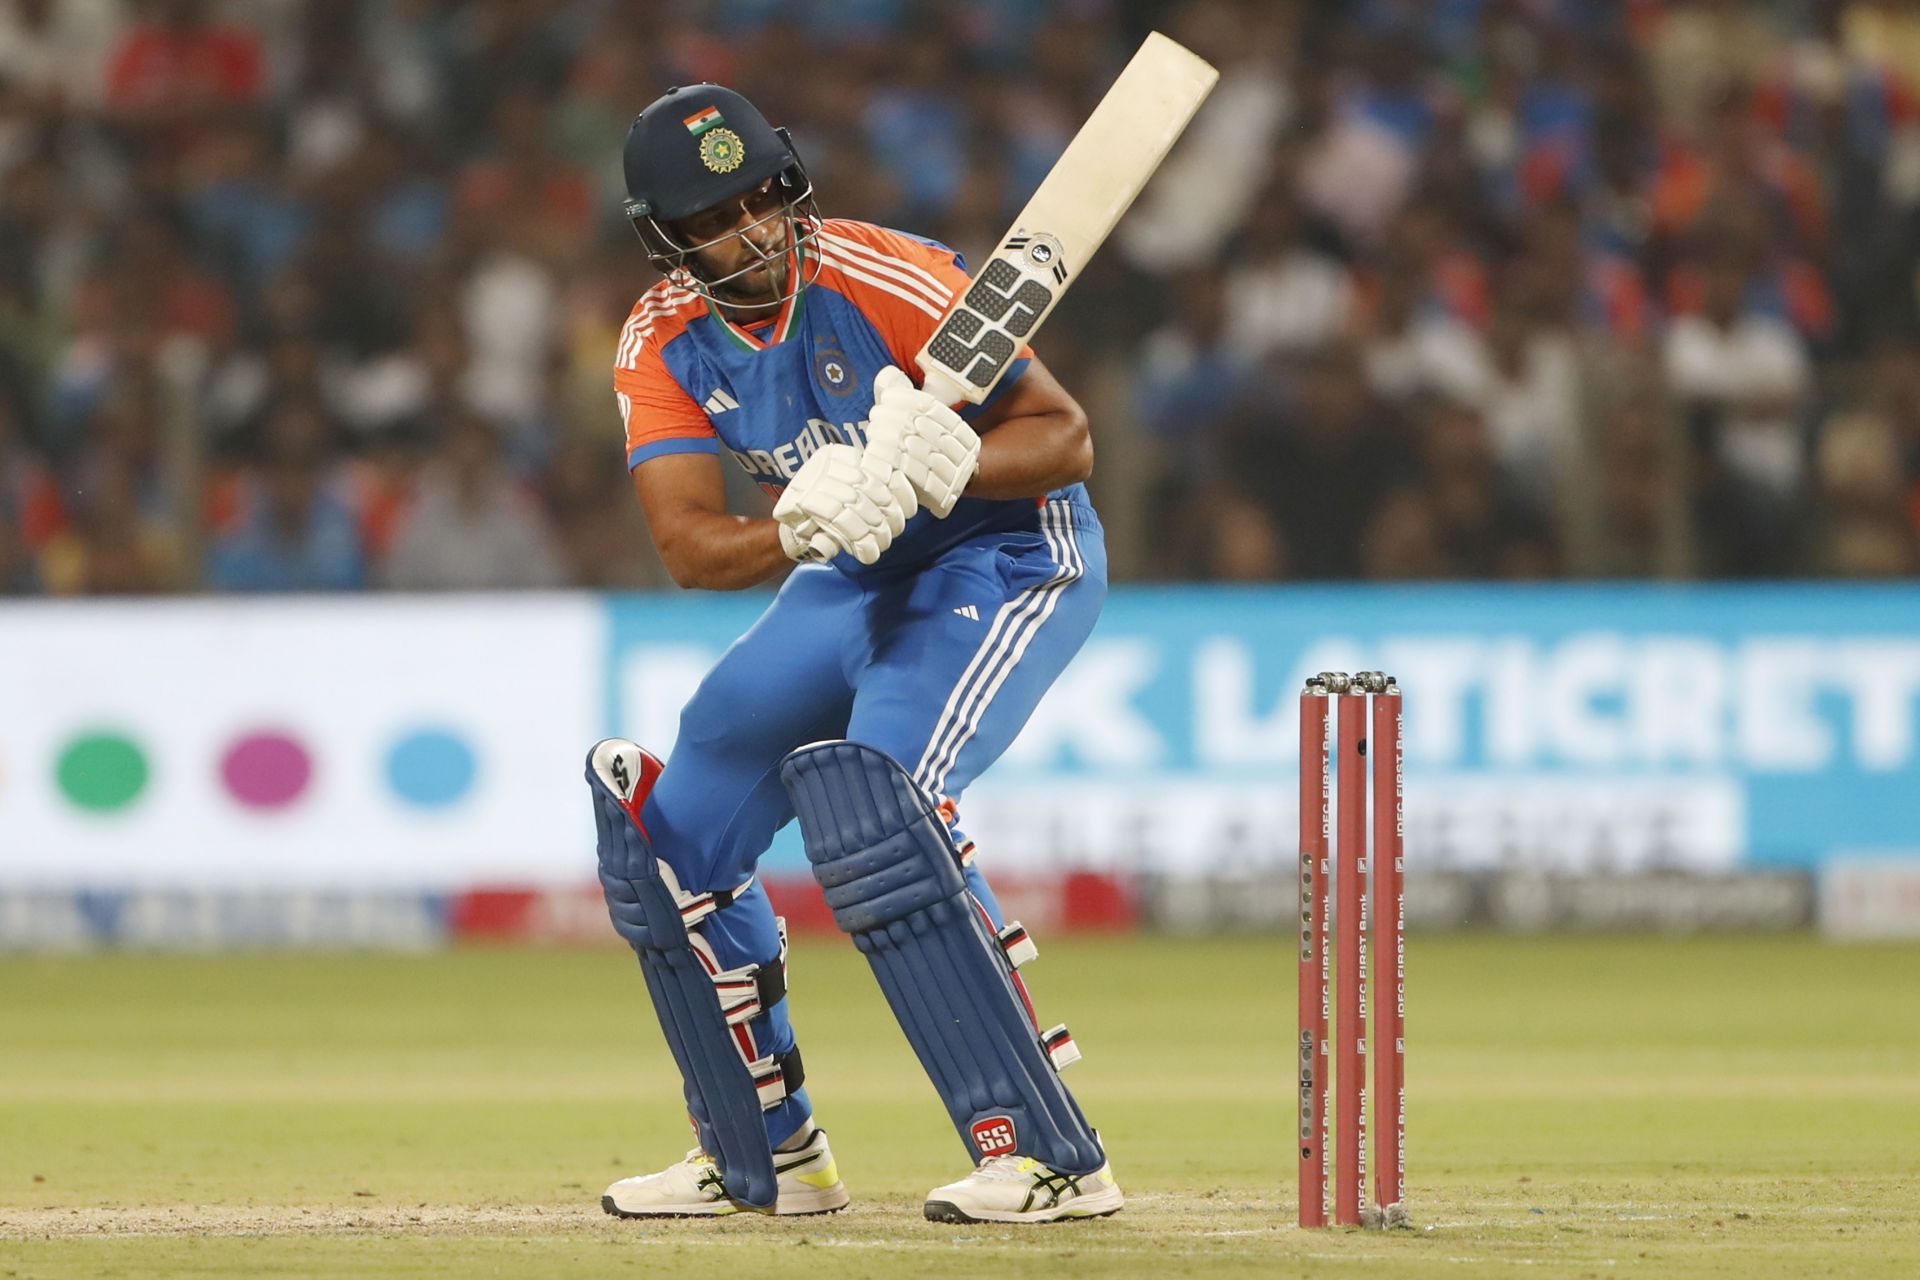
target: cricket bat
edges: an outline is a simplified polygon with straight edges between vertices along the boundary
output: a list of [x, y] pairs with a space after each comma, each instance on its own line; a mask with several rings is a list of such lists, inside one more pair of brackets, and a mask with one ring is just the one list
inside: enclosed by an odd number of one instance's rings
[[1149, 35], [1063, 153], [992, 254], [916, 356], [927, 390], [949, 403], [982, 403], [1001, 379], [1023, 343], [1033, 336], [1145, 185], [1218, 80], [1218, 70], [1178, 43], [1156, 32]]

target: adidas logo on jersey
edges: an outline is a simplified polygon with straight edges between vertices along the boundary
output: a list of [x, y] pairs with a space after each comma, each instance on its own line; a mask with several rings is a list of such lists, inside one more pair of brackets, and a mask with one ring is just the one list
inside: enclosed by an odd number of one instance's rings
[[709, 416], [715, 416], [731, 410], [736, 410], [740, 408], [739, 402], [734, 399], [725, 389], [716, 389], [704, 403], [703, 407]]
[[952, 609], [953, 614], [975, 621], [980, 621], [980, 613], [977, 606], [971, 605], [966, 605]]

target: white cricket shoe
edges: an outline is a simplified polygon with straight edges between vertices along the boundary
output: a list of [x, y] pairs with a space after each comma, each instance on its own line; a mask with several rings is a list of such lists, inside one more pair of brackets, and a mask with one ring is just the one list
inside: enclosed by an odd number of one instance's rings
[[1079, 1176], [1060, 1174], [1031, 1157], [1009, 1156], [988, 1157], [967, 1177], [931, 1191], [924, 1206], [925, 1218], [938, 1222], [969, 1223], [982, 1222], [1033, 1223], [1107, 1216], [1120, 1210], [1125, 1202], [1108, 1163], [1091, 1174]]
[[[660, 1172], [618, 1180], [606, 1189], [601, 1202], [605, 1212], [620, 1218], [720, 1216], [755, 1211], [726, 1197], [721, 1172], [712, 1157], [696, 1147], [681, 1161]], [[777, 1181], [776, 1215], [829, 1214], [847, 1206], [850, 1198], [840, 1178], [823, 1129], [816, 1128], [811, 1138], [797, 1150], [773, 1152]]]

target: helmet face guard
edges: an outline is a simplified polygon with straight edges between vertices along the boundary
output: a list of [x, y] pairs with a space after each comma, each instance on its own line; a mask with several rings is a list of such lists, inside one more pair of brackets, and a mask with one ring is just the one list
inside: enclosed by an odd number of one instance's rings
[[[752, 310], [782, 304], [792, 299], [816, 277], [820, 268], [819, 254], [809, 251], [821, 232], [821, 221], [811, 181], [796, 155], [789, 164], [773, 177], [747, 191], [722, 200], [708, 208], [737, 205], [744, 210], [748, 201], [771, 184], [783, 195], [779, 204], [751, 221], [699, 242], [686, 242], [647, 200], [629, 199], [625, 211], [652, 264], [665, 278], [723, 309]], [[775, 297], [739, 302], [722, 296], [716, 291], [758, 268], [784, 262], [788, 268], [784, 287]], [[741, 268], [716, 276], [699, 261], [700, 252], [738, 238], [747, 245], [754, 255]], [[776, 250], [763, 249], [753, 234], [777, 219], [785, 220], [784, 243]]]

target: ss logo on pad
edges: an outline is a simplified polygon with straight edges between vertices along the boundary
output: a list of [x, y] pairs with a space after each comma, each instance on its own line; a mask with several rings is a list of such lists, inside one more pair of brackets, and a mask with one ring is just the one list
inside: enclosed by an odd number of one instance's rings
[[971, 1128], [971, 1136], [982, 1158], [1013, 1153], [1017, 1145], [1015, 1125], [1010, 1117], [1002, 1115], [985, 1118], [974, 1123]]

